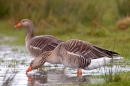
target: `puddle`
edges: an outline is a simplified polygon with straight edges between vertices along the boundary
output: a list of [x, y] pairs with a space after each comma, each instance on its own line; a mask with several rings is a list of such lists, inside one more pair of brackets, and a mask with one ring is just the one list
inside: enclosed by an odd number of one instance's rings
[[[130, 66], [128, 65], [113, 65], [113, 67], [103, 67], [99, 69], [91, 70], [83, 70], [83, 75], [82, 77], [78, 77], [76, 73], [77, 71], [78, 70], [67, 68], [65, 70], [65, 75], [62, 73], [64, 68], [63, 65], [54, 65], [47, 63], [45, 63], [44, 71], [39, 72], [36, 70], [29, 72], [28, 76], [27, 74], [26, 76], [25, 71], [26, 70], [29, 64], [33, 58], [28, 54], [26, 49], [25, 46], [15, 46], [5, 45], [1, 44], [0, 47], [0, 86], [2, 86], [4, 83], [9, 85], [6, 86], [50, 86], [69, 85], [69, 84], [72, 86], [72, 85], [77, 86], [80, 84], [85, 83], [100, 83], [104, 82], [104, 79], [102, 78], [97, 77], [97, 78], [92, 76], [101, 75], [111, 72], [110, 71], [110, 70], [114, 73], [121, 72], [121, 71], [125, 72], [130, 71]], [[8, 37], [4, 37], [7, 39], [8, 39]]]

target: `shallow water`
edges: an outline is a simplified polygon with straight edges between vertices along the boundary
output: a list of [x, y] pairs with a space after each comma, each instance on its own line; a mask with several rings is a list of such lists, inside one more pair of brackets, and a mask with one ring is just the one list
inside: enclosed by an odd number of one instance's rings
[[83, 70], [83, 76], [77, 76], [76, 71], [77, 73], [77, 70], [68, 68], [65, 69], [65, 74], [63, 74], [63, 65], [54, 65], [47, 63], [45, 63], [44, 68], [41, 70], [40, 71], [36, 70], [32, 71], [27, 74], [25, 74], [25, 71], [29, 65], [29, 64], [33, 58], [28, 54], [26, 49], [25, 46], [18, 46], [4, 45], [4, 41], [6, 41], [10, 38], [6, 37], [2, 39], [4, 40], [2, 41], [0, 41], [0, 78], [0, 86], [1, 86], [4, 84], [6, 84], [6, 86], [53, 86], [66, 85], [70, 84], [75, 86], [83, 83], [87, 84], [88, 83], [100, 83], [104, 82], [104, 80], [103, 78], [95, 77], [97, 75], [105, 75], [103, 74], [108, 73], [111, 71], [114, 73], [121, 72], [121, 71], [125, 72], [130, 71], [130, 66], [125, 64], [123, 65], [120, 61], [118, 65], [114, 65], [111, 67], [103, 67], [99, 69], [91, 70]]

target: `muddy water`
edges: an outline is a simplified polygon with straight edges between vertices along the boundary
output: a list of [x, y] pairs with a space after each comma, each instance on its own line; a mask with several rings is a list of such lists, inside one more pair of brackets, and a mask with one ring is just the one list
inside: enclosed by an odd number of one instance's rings
[[91, 83], [100, 83], [104, 82], [104, 80], [103, 78], [95, 77], [97, 75], [103, 75], [110, 72], [110, 70], [114, 73], [120, 72], [123, 71], [125, 72], [130, 71], [130, 66], [126, 65], [124, 65], [121, 63], [120, 63], [121, 65], [114, 65], [111, 67], [103, 67], [99, 69], [91, 70], [83, 70], [83, 76], [77, 76], [76, 73], [77, 71], [74, 69], [66, 68], [64, 72], [66, 74], [63, 74], [63, 65], [54, 65], [47, 63], [45, 63], [44, 68], [38, 71], [39, 70], [36, 70], [32, 71], [27, 74], [25, 74], [25, 71], [29, 65], [30, 61], [33, 59], [27, 52], [25, 46], [12, 46], [7, 44], [6, 46], [4, 43], [5, 40], [6, 42], [9, 38], [7, 37], [2, 39], [4, 40], [2, 41], [0, 41], [0, 78], [0, 86], [4, 85], [7, 86], [51, 86], [68, 85], [70, 84], [75, 86], [76, 85], [78, 86], [79, 84], [86, 83], [84, 84]]

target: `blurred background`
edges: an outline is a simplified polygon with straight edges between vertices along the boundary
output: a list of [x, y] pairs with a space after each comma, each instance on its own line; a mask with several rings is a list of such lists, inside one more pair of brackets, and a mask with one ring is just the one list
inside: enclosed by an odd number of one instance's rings
[[31, 20], [34, 24], [35, 28], [35, 35], [47, 34], [56, 36], [58, 38], [65, 41], [66, 40], [74, 38], [75, 39], [79, 39], [91, 42], [99, 46], [107, 48], [113, 50], [117, 51], [121, 54], [124, 48], [122, 47], [128, 47], [130, 46], [123, 43], [129, 43], [130, 38], [129, 33], [130, 17], [130, 0], [97, 0], [92, 0], [94, 1], [88, 0], [37, 0], [24, 0], [20, 1], [16, 0], [1, 0], [0, 3], [0, 27], [1, 33], [15, 36], [22, 39], [19, 39], [13, 43], [11, 44], [24, 44], [24, 42], [25, 32], [22, 30], [14, 29], [13, 26], [18, 23], [21, 19], [27, 18]]
[[76, 31], [75, 29], [78, 29], [82, 27], [87, 27], [96, 28], [96, 26], [104, 26], [104, 27], [113, 25], [114, 26], [119, 19], [124, 18], [130, 15], [130, 1], [128, 0], [117, 0], [111, 1], [105, 0], [107, 1], [101, 0], [94, 0], [93, 2], [90, 0], [80, 0], [82, 1], [76, 0], [39, 0], [35, 1], [29, 0], [24, 0], [20, 1], [16, 0], [1, 0], [0, 3], [0, 19], [10, 21], [11, 25], [15, 24], [16, 23], [22, 19], [25, 18], [31, 19], [34, 22], [35, 26], [39, 26], [40, 27], [39, 29], [44, 27], [45, 28], [51, 28], [56, 27], [60, 28], [69, 29]]

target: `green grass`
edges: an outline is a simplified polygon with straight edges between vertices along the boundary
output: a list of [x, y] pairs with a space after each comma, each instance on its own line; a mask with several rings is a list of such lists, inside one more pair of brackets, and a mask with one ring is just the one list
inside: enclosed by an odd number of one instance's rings
[[21, 29], [22, 30], [14, 28], [14, 26], [9, 24], [7, 21], [0, 21], [0, 35], [1, 33], [0, 38], [1, 38], [5, 36], [11, 37], [15, 37], [13, 38], [17, 40], [13, 40], [11, 39], [7, 40], [4, 44], [18, 45], [23, 45], [25, 42], [25, 38], [24, 40], [25, 35], [25, 31]]
[[[119, 79], [119, 78], [115, 78], [116, 79], [110, 82], [106, 83], [107, 82], [96, 84], [89, 84], [86, 86], [129, 86], [130, 84], [129, 80], [130, 78], [130, 72], [126, 72], [128, 73], [120, 73], [118, 76], [119, 77], [120, 75], [120, 78], [120, 80], [115, 80], [117, 79]], [[116, 77], [118, 77], [116, 75], [112, 75]], [[82, 85], [80, 86], [85, 86], [83, 85]]]

